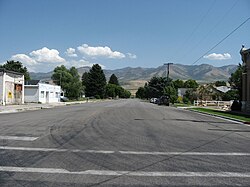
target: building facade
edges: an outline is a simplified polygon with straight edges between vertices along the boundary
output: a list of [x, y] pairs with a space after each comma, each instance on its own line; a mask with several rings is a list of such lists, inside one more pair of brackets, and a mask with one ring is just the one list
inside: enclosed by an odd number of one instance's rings
[[60, 86], [53, 85], [45, 83], [38, 83], [34, 85], [25, 85], [24, 97], [24, 101], [27, 103], [32, 103], [30, 102], [37, 103], [53, 103], [60, 102], [61, 88]]
[[24, 75], [16, 72], [8, 71], [4, 69], [0, 69], [0, 105], [22, 104], [24, 104]]
[[241, 57], [242, 57], [243, 67], [244, 70], [242, 76], [242, 111], [245, 112], [250, 113], [250, 48], [248, 49], [246, 49], [243, 45], [240, 51]]

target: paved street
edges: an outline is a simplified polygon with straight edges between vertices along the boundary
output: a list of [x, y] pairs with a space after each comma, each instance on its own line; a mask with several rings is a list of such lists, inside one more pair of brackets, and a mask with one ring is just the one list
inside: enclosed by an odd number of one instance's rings
[[4, 114], [0, 114], [0, 186], [30, 187], [37, 186], [124, 186], [130, 187], [157, 186], [249, 186], [250, 182], [250, 126], [236, 123], [175, 108], [159, 106], [134, 99], [129, 100], [119, 100], [96, 103], [87, 103], [79, 105], [65, 106], [50, 109]]

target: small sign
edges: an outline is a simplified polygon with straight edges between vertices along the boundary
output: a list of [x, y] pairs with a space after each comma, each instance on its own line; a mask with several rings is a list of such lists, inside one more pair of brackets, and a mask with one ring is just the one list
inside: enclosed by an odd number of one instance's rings
[[11, 100], [12, 96], [12, 92], [8, 92], [8, 98], [10, 98]]

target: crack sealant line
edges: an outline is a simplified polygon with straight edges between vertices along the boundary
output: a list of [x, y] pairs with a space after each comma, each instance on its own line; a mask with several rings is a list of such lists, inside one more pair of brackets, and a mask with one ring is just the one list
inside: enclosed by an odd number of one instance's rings
[[250, 178], [250, 172], [159, 172], [131, 171], [123, 171], [101, 170], [92, 170], [78, 171], [76, 172], [72, 171], [72, 172], [65, 169], [55, 168], [42, 168], [20, 167], [16, 167], [0, 166], [0, 172], [10, 172], [31, 173], [39, 173], [56, 174], [60, 174], [81, 175], [85, 175], [106, 176], [120, 176], [124, 175], [128, 176], [149, 177], [214, 177], [219, 178], [223, 177], [225, 178], [229, 177], [244, 178]]

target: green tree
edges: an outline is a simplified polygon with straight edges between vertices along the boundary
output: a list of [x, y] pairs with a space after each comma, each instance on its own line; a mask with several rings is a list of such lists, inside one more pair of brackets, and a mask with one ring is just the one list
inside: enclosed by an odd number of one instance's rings
[[194, 88], [194, 89], [198, 88], [199, 85], [198, 84], [195, 80], [190, 79], [186, 81], [185, 80], [184, 87], [187, 88]]
[[226, 82], [224, 81], [216, 81], [215, 84], [216, 87], [222, 86], [226, 86]]
[[105, 88], [105, 93], [106, 97], [110, 97], [114, 98], [118, 95], [117, 92], [117, 85], [111, 84], [110, 83], [106, 85]]
[[81, 79], [82, 81], [82, 85], [85, 86], [86, 86], [86, 85], [88, 81], [88, 72], [84, 72], [82, 75]]
[[242, 75], [244, 71], [245, 73], [245, 70], [241, 64], [239, 64], [238, 67], [234, 73], [232, 73], [230, 78], [229, 79], [229, 83], [231, 87], [232, 88], [239, 91], [239, 96], [238, 100], [242, 100]]
[[30, 80], [30, 76], [28, 71], [26, 67], [22, 65], [24, 64], [20, 63], [22, 62], [16, 61], [10, 60], [12, 61], [7, 61], [5, 64], [1, 65], [0, 64], [0, 68], [3, 68], [7, 70], [16, 72], [24, 74], [25, 81], [26, 80]]
[[145, 95], [145, 88], [143, 87], [139, 87], [136, 93], [136, 98], [140, 98], [141, 99], [146, 98]]
[[164, 89], [164, 95], [169, 96], [170, 101], [173, 105], [177, 100], [177, 92], [173, 84], [172, 85], [166, 86]]
[[120, 99], [121, 98], [130, 98], [131, 94], [128, 90], [126, 90], [120, 86], [116, 86], [117, 88], [117, 90], [116, 91]]
[[71, 75], [72, 76], [71, 81], [69, 85], [68, 92], [68, 97], [71, 98], [77, 99], [82, 93], [82, 84], [80, 80], [80, 75], [79, 77], [78, 71], [75, 67], [71, 67], [69, 70], [69, 72]]
[[165, 77], [152, 77], [150, 81], [148, 83], [146, 87], [145, 85], [146, 93], [145, 91], [146, 95], [145, 93], [146, 98], [159, 97], [163, 95], [164, 93], [164, 88], [169, 85], [170, 85], [170, 84], [172, 80], [170, 78], [169, 80]]
[[110, 84], [119, 85], [119, 83], [118, 79], [115, 74], [112, 74], [110, 78], [108, 83]]
[[94, 65], [93, 65], [89, 72], [88, 76], [88, 80], [86, 84], [86, 86], [85, 93], [87, 97], [93, 96], [97, 97], [104, 98], [105, 94], [106, 79], [103, 71], [101, 67], [97, 64], [96, 64]]
[[227, 91], [227, 92], [223, 94], [222, 99], [222, 100], [226, 101], [235, 100], [239, 100], [240, 96], [239, 95], [239, 91], [237, 90], [231, 90]]
[[178, 79], [174, 81], [173, 82], [174, 86], [176, 89], [180, 88], [184, 88], [184, 82], [185, 81]]
[[197, 99], [198, 96], [196, 92], [196, 89], [192, 88], [194, 89], [188, 89], [185, 94], [183, 98], [183, 102], [185, 103], [189, 102], [193, 103], [193, 101]]
[[55, 68], [51, 78], [56, 84], [61, 86], [62, 90], [66, 91], [65, 92], [65, 95], [71, 99], [76, 99], [80, 96], [82, 89], [82, 85], [80, 79], [80, 77], [76, 68], [74, 67], [70, 67], [72, 68], [68, 69], [63, 65]]

